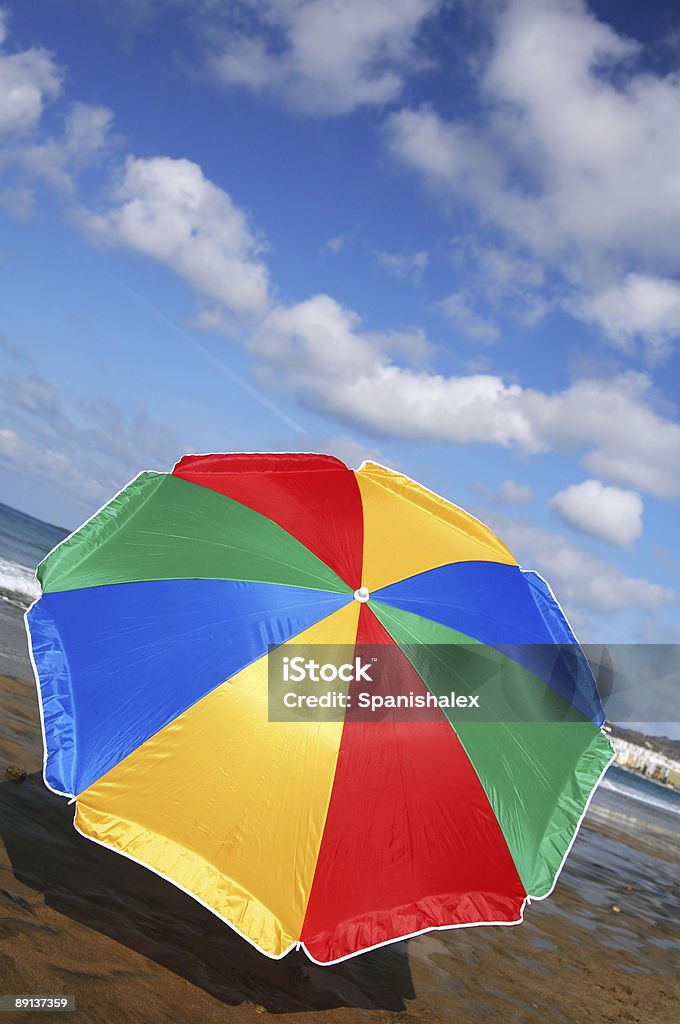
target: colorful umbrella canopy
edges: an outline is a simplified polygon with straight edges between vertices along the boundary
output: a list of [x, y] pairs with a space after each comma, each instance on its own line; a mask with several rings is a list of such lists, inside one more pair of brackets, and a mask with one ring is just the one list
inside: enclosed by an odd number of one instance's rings
[[[143, 472], [42, 562], [37, 572], [44, 593], [27, 614], [45, 742], [45, 782], [56, 792], [76, 799], [75, 826], [82, 834], [149, 867], [203, 903], [267, 955], [278, 958], [300, 944], [316, 962], [328, 963], [427, 929], [521, 921], [526, 902], [550, 893], [590, 798], [612, 755], [592, 674], [550, 589], [537, 574], [521, 569], [505, 545], [480, 521], [398, 473], [368, 461], [356, 472], [329, 455], [232, 455], [185, 456], [170, 474]], [[424, 718], [272, 721], [268, 713], [269, 645], [381, 645], [411, 693], [444, 695], [453, 690], [483, 694], [484, 715], [439, 705]]]

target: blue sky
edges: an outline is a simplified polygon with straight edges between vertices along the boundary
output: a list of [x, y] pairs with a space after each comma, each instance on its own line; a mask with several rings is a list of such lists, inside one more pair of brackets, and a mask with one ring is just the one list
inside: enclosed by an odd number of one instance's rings
[[680, 557], [675, 523], [680, 486], [679, 361], [680, 315], [680, 19], [671, 3], [585, 5], [575, 0], [516, 0], [470, 4], [425, 0], [25, 0], [4, 3], [0, 36], [0, 490], [1, 500], [53, 522], [75, 527], [142, 468], [168, 469], [186, 451], [311, 450], [335, 452], [355, 467], [367, 456], [399, 469], [491, 523], [523, 564], [547, 576], [581, 638], [594, 642], [677, 642]]

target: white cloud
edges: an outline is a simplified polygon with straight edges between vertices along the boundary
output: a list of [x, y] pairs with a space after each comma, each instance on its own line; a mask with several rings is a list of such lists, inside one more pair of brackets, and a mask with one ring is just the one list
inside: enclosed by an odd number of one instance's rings
[[20, 439], [18, 435], [15, 431], [8, 428], [2, 428], [0, 431], [0, 453], [3, 457], [12, 459], [15, 458], [20, 448]]
[[550, 507], [555, 510], [563, 522], [582, 533], [603, 541], [628, 548], [642, 535], [643, 527], [642, 517], [644, 508], [643, 501], [637, 492], [603, 484], [597, 480], [591, 479], [570, 486], [556, 493], [550, 501]]
[[477, 231], [452, 239], [450, 258], [456, 277], [456, 290], [453, 294], [461, 300], [466, 308], [474, 311], [481, 303], [488, 311], [482, 319], [495, 327], [495, 319], [502, 318], [527, 327], [534, 327], [557, 303], [550, 293], [552, 284], [539, 258], [525, 255], [518, 244], [508, 241], [502, 245], [497, 237], [493, 242], [483, 231]]
[[637, 338], [646, 345], [650, 355], [662, 356], [667, 353], [673, 340], [680, 337], [680, 283], [672, 279], [634, 273], [630, 273], [619, 282], [608, 286], [590, 295], [585, 295], [572, 303], [572, 311], [582, 319], [598, 325], [612, 341], [625, 350], [630, 350]]
[[203, 298], [238, 316], [262, 313], [268, 306], [268, 272], [259, 257], [261, 247], [251, 230], [246, 215], [234, 203], [228, 194], [206, 178], [198, 165], [188, 160], [165, 157], [139, 159], [129, 156], [122, 179], [112, 193], [110, 206], [99, 212], [81, 209], [77, 216], [78, 223], [91, 235], [111, 245], [129, 248], [157, 260], [171, 268]]
[[584, 462], [589, 471], [603, 479], [669, 498], [680, 493], [680, 482], [676, 468], [680, 463], [680, 425], [656, 411], [651, 383], [647, 375], [636, 373], [627, 373], [604, 379], [581, 380], [563, 391], [550, 394], [528, 389], [524, 394], [523, 407], [532, 424], [536, 437], [542, 439], [544, 451], [552, 447], [567, 451], [586, 450]]
[[93, 163], [105, 152], [110, 140], [110, 131], [113, 115], [106, 107], [75, 102], [69, 109], [65, 117], [63, 135], [56, 137], [49, 137], [32, 144], [24, 144], [14, 155], [33, 178], [42, 178], [57, 188], [73, 191], [75, 184], [73, 174], [84, 166]]
[[186, 449], [172, 431], [155, 421], [145, 409], [126, 411], [110, 400], [98, 397], [89, 403], [75, 402], [57, 386], [36, 374], [0, 378], [0, 401], [13, 427], [0, 430], [0, 458], [5, 466], [21, 474], [35, 476], [56, 492], [67, 493], [76, 504], [96, 508], [111, 492], [125, 483], [142, 467], [167, 470]]
[[319, 0], [242, 0], [236, 11], [242, 16], [236, 22], [249, 24], [249, 30], [232, 29], [224, 34], [210, 61], [212, 73], [225, 84], [243, 86], [255, 91], [268, 90], [295, 109], [314, 114], [342, 114], [362, 105], [384, 104], [396, 98], [401, 92], [406, 74], [424, 63], [414, 43], [423, 21], [440, 6], [441, 0]]
[[463, 335], [478, 341], [495, 341], [499, 336], [499, 331], [495, 324], [479, 315], [472, 306], [467, 296], [462, 291], [451, 294], [440, 303], [440, 307], [445, 316], [454, 324]]
[[109, 493], [105, 485], [80, 468], [76, 463], [57, 447], [45, 447], [43, 443], [36, 443], [19, 435], [15, 430], [0, 429], [0, 462], [7, 468], [15, 470], [23, 475], [27, 474], [38, 477], [46, 488], [56, 487], [60, 491], [65, 491], [71, 494], [77, 505], [83, 505], [95, 508], [103, 502]]
[[424, 440], [495, 443], [536, 454], [554, 450], [584, 452], [587, 467], [604, 479], [635, 486], [662, 497], [671, 497], [680, 491], [676, 466], [680, 463], [680, 426], [654, 410], [649, 379], [641, 374], [626, 374], [604, 380], [584, 380], [553, 394], [508, 383], [492, 373], [450, 377], [400, 367], [393, 362], [391, 336], [362, 332], [358, 316], [327, 295], [317, 295], [294, 306], [273, 308], [251, 340], [252, 351], [268, 366], [270, 377], [284, 384], [308, 406], [384, 437], [404, 437]]
[[[51, 54], [44, 49], [32, 48], [17, 53], [0, 55], [0, 136], [22, 136], [31, 132], [39, 123], [46, 103], [55, 98], [61, 91], [62, 71], [55, 63]], [[7, 31], [4, 19], [0, 25], [0, 45], [5, 41]]]
[[497, 502], [504, 505], [515, 504], [525, 504], [529, 502], [533, 496], [532, 490], [529, 486], [521, 485], [512, 480], [508, 479], [503, 482], [496, 497]]
[[346, 245], [348, 236], [341, 234], [328, 238], [324, 245], [323, 249], [334, 253], [338, 253]]
[[314, 409], [327, 412], [379, 435], [441, 441], [489, 441], [501, 444], [532, 445], [531, 428], [517, 403], [522, 389], [489, 374], [457, 378], [402, 368], [389, 357], [395, 341], [394, 336], [361, 333], [359, 317], [327, 295], [318, 295], [294, 306], [275, 308], [252, 338], [251, 348], [302, 401]]
[[377, 256], [378, 262], [396, 277], [418, 280], [428, 264], [429, 257], [427, 252], [422, 250], [409, 253], [394, 253], [386, 251], [378, 251]]
[[486, 283], [488, 295], [499, 298], [511, 295], [524, 295], [527, 291], [531, 292], [544, 284], [545, 278], [544, 270], [537, 260], [524, 257], [516, 252], [494, 246], [486, 246], [472, 254]]
[[[3, 149], [0, 155], [0, 166], [12, 166], [24, 173], [24, 178], [4, 189], [0, 198], [15, 216], [24, 217], [30, 214], [33, 204], [33, 193], [26, 180], [40, 178], [61, 189], [74, 190], [74, 173], [98, 158], [108, 143], [112, 114], [106, 107], [74, 102], [65, 115], [63, 133], [59, 136], [47, 136], [41, 123], [45, 106], [60, 95], [63, 73], [47, 50], [33, 48], [10, 54], [0, 53], [0, 136], [3, 140]], [[4, 19], [0, 25], [0, 45], [7, 35]]]
[[[427, 104], [415, 109], [403, 109], [390, 115], [385, 124], [385, 134], [391, 153], [401, 162], [422, 174], [426, 181], [438, 189], [457, 192], [482, 204], [492, 197], [502, 195], [505, 179], [505, 169], [501, 152], [480, 133], [460, 122], [448, 122]], [[488, 212], [493, 213], [493, 205]]]
[[107, 107], [76, 102], [71, 105], [65, 119], [65, 128], [63, 142], [64, 148], [71, 159], [80, 163], [88, 161], [97, 155], [104, 146], [113, 116]]
[[514, 247], [501, 248], [497, 245], [473, 246], [477, 251], [469, 254], [473, 269], [473, 278], [479, 291], [485, 296], [488, 303], [511, 315], [524, 327], [534, 327], [551, 309], [551, 300], [545, 294], [546, 275], [539, 259], [525, 257]]
[[656, 411], [649, 378], [642, 374], [625, 374], [601, 380], [583, 380], [553, 394], [508, 383], [495, 374], [448, 376], [398, 366], [391, 355], [400, 336], [362, 332], [359, 317], [327, 295], [318, 295], [294, 306], [274, 308], [251, 338], [251, 349], [266, 367], [269, 379], [287, 387], [303, 404], [379, 436], [461, 443], [491, 443], [535, 453], [557, 450], [583, 452], [586, 466], [603, 479], [669, 497], [680, 492], [680, 482], [675, 468], [680, 462], [680, 426]]
[[534, 497], [531, 487], [520, 484], [513, 480], [509, 479], [503, 482], [497, 492], [484, 483], [477, 483], [473, 485], [473, 489], [484, 498], [495, 505], [503, 506], [516, 505], [525, 505]]
[[[387, 120], [387, 139], [393, 155], [437, 188], [451, 192], [476, 206], [482, 221], [502, 230], [549, 266], [557, 268], [580, 293], [586, 285], [598, 292], [611, 286], [633, 266], [653, 278], [680, 272], [680, 146], [680, 76], [636, 71], [633, 62], [641, 47], [596, 19], [579, 0], [510, 0], [493, 23], [494, 39], [490, 57], [480, 80], [480, 97], [488, 112], [479, 126], [446, 120], [430, 107], [400, 110]], [[677, 322], [668, 286], [642, 289], [634, 277], [627, 285], [627, 300], [637, 314], [638, 333], [664, 341]], [[620, 338], [622, 328], [616, 322], [614, 336]]]
[[677, 603], [679, 597], [670, 588], [642, 579], [627, 576], [612, 564], [603, 559], [599, 559], [558, 534], [534, 527], [501, 514], [489, 516], [491, 524], [523, 566], [539, 571], [549, 582], [571, 621], [577, 619], [584, 608], [596, 614], [609, 614], [630, 609], [645, 610], [654, 612]]
[[362, 336], [364, 342], [379, 351], [388, 350], [393, 356], [398, 357], [404, 362], [410, 363], [412, 367], [420, 367], [429, 364], [435, 352], [435, 347], [428, 339], [426, 333], [422, 328], [412, 327], [413, 328], [393, 329], [382, 333], [378, 332], [364, 332]]

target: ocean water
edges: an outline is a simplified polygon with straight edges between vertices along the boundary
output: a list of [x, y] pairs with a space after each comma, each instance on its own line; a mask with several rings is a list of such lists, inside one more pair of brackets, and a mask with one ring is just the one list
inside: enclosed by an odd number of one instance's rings
[[35, 576], [35, 569], [44, 556], [70, 532], [37, 519], [0, 503], [0, 673], [18, 678], [31, 679], [33, 674], [28, 655], [23, 619], [23, 613], [40, 594], [40, 588]]
[[35, 570], [38, 564], [49, 551], [68, 535], [69, 531], [47, 523], [0, 503], [0, 595], [4, 600], [26, 608], [41, 592], [35, 576]]
[[600, 786], [606, 791], [623, 796], [630, 800], [638, 802], [676, 818], [675, 827], [680, 829], [680, 792], [654, 782], [624, 769], [614, 764], [608, 770]]

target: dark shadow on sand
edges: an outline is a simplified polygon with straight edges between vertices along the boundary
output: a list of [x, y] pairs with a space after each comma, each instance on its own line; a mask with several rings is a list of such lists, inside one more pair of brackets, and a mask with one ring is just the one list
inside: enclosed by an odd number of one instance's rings
[[41, 893], [51, 908], [160, 964], [230, 1006], [250, 1001], [276, 1013], [348, 1007], [402, 1011], [414, 993], [405, 943], [398, 943], [330, 967], [315, 966], [302, 952], [293, 952], [280, 961], [267, 959], [194, 900], [148, 870], [81, 837], [72, 826], [74, 807], [45, 789], [40, 775], [34, 774], [21, 783], [0, 784], [0, 832], [17, 880]]

